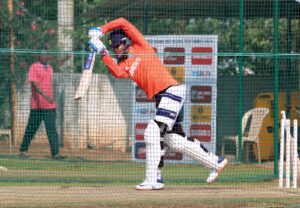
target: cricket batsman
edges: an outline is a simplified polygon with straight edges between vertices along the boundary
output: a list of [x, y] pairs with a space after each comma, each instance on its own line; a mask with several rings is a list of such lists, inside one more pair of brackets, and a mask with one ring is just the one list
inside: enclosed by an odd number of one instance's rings
[[[162, 157], [164, 152], [161, 148], [165, 142], [170, 148], [186, 155], [211, 169], [211, 171], [207, 179], [208, 184], [215, 181], [220, 173], [228, 163], [227, 159], [209, 152], [199, 141], [186, 136], [181, 125], [183, 118], [182, 108], [186, 95], [186, 86], [177, 82], [170, 74], [157, 55], [152, 47], [146, 40], [137, 28], [124, 18], [120, 18], [104, 24], [100, 27], [90, 27], [89, 34], [90, 39], [88, 43], [91, 49], [95, 52], [100, 54], [102, 60], [112, 75], [117, 78], [130, 78], [143, 90], [149, 99], [155, 98], [156, 102], [156, 114], [154, 119], [150, 120], [145, 131], [144, 135], [146, 146], [146, 174], [144, 182], [136, 186], [136, 190], [159, 190], [164, 188], [164, 184], [160, 177], [160, 169], [163, 163]], [[108, 38], [110, 47], [115, 54], [116, 62], [113, 59], [100, 39], [109, 32]]]

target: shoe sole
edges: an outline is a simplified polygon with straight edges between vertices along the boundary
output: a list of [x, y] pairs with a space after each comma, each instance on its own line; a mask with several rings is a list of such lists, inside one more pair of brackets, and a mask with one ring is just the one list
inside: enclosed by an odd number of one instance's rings
[[224, 165], [221, 169], [217, 170], [218, 174], [221, 174], [223, 170], [224, 170], [228, 163], [228, 161], [225, 157], [224, 161]]
[[136, 188], [136, 190], [141, 191], [159, 191], [164, 189], [165, 188], [155, 189], [142, 189]]
[[212, 181], [206, 183], [208, 183], [209, 184], [214, 182], [215, 180], [216, 182], [216, 180], [225, 168], [227, 166], [228, 162], [229, 161], [225, 158], [223, 162], [224, 162], [224, 165], [221, 169], [217, 170], [218, 176]]
[[164, 186], [160, 188], [151, 188], [153, 187], [146, 188], [137, 188], [137, 187], [134, 189], [141, 191], [149, 191], [162, 190], [164, 189]]
[[67, 158], [52, 158], [52, 160], [65, 160]]

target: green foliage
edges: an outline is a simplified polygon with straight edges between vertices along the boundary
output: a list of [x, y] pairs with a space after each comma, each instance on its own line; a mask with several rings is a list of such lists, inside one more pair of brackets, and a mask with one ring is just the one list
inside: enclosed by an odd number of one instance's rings
[[[89, 49], [87, 44], [88, 40], [88, 29], [91, 27], [100, 26], [105, 22], [105, 18], [94, 18], [94, 14], [89, 11], [98, 6], [103, 0], [96, 0], [90, 1], [92, 0], [83, 1], [79, 0], [75, 0], [75, 26], [73, 36], [74, 42], [74, 46], [73, 46], [75, 51], [80, 51], [81, 53], [80, 54], [81, 58], [77, 59], [74, 60], [75, 67], [75, 71], [80, 73], [82, 69], [82, 67], [87, 56]], [[98, 58], [95, 62], [94, 67], [94, 73], [108, 73], [106, 68], [102, 62]], [[103, 42], [106, 43], [106, 39], [102, 38]]]
[[[145, 19], [141, 18], [136, 18], [128, 16], [127, 18], [131, 21], [145, 34], [155, 34], [159, 35], [166, 34], [214, 34], [219, 36], [218, 50], [220, 54], [218, 58], [219, 63], [218, 68], [219, 74], [233, 74], [237, 73], [237, 58], [242, 55], [239, 50], [240, 46], [239, 39], [241, 35], [244, 35], [243, 51], [247, 53], [273, 53], [273, 18], [254, 18], [245, 20], [244, 34], [240, 34], [239, 27], [239, 19], [227, 18], [226, 16], [217, 18], [208, 17], [204, 18], [195, 16], [196, 17], [182, 18], [177, 17], [149, 18]], [[8, 21], [8, 12], [4, 8], [0, 12], [1, 16], [0, 29], [1, 48], [9, 48], [9, 27], [12, 25], [15, 37], [15, 48], [25, 50], [35, 50], [42, 49], [44, 41], [51, 46], [51, 50], [57, 50], [57, 1], [53, 0], [48, 1], [40, 0], [31, 1], [29, 0], [14, 0], [14, 13], [13, 25]], [[102, 5], [106, 2], [103, 0], [75, 0], [75, 30], [72, 35], [74, 42], [74, 51], [78, 51], [75, 60], [75, 71], [80, 72], [82, 67], [82, 63], [86, 56], [88, 50], [87, 45], [87, 32], [89, 27], [94, 26], [100, 26], [106, 22], [112, 20], [114, 16], [108, 16], [104, 18], [101, 14], [102, 10]], [[272, 57], [264, 58], [260, 58], [254, 54], [245, 59], [245, 68], [249, 68], [257, 74], [269, 74], [273, 64]], [[286, 34], [288, 25], [286, 19], [281, 19], [279, 31], [281, 51], [286, 52], [287, 38]], [[27, 58], [25, 56], [17, 58], [16, 69], [25, 71], [32, 61], [32, 57]], [[293, 51], [298, 50], [296, 46], [299, 39], [293, 37], [299, 32], [298, 21], [292, 20], [292, 40], [296, 43], [292, 45]], [[100, 72], [106, 72], [105, 67], [98, 61], [95, 68]], [[2, 7], [7, 8], [6, 1], [3, 1]], [[228, 55], [225, 53], [237, 53]], [[32, 53], [35, 51], [27, 51]]]
[[[39, 50], [44, 50], [46, 46], [50, 50], [57, 50], [56, 37], [57, 34], [56, 29], [56, 17], [51, 17], [54, 15], [49, 15], [50, 13], [56, 15], [56, 10], [52, 11], [48, 4], [41, 0], [33, 1], [15, 0], [14, 3], [13, 18], [10, 23], [9, 18], [8, 9], [1, 10], [1, 15], [3, 24], [1, 28], [1, 47], [10, 49], [9, 41], [10, 33], [10, 28], [13, 32], [14, 39], [15, 57], [15, 62], [14, 69], [17, 77], [20, 77], [27, 72], [29, 67], [34, 61]], [[9, 70], [8, 60], [4, 62], [5, 64]], [[49, 13], [43, 13], [43, 11], [49, 11]], [[3, 6], [7, 9], [7, 4]], [[39, 7], [39, 10], [35, 9]], [[17, 52], [19, 49], [21, 52]]]
[[[7, 110], [8, 110], [9, 97], [11, 90], [10, 90], [12, 79], [16, 85], [22, 85], [26, 79], [25, 75], [28, 71], [30, 65], [37, 60], [37, 57], [41, 51], [47, 48], [52, 51], [57, 51], [57, 34], [56, 29], [57, 25], [56, 16], [57, 10], [56, 1], [49, 1], [37, 0], [33, 1], [15, 0], [13, 2], [12, 20], [9, 16], [7, 1], [1, 1], [1, 7], [0, 14], [1, 18], [0, 23], [0, 47], [2, 48], [1, 55], [1, 64], [6, 73], [1, 73], [0, 78], [1, 82], [0, 87], [1, 92], [0, 97], [1, 113], [0, 115], [1, 125], [8, 126], [7, 118], [9, 118]], [[14, 54], [13, 59], [13, 63], [11, 66], [9, 49], [11, 48], [10, 41], [10, 37], [13, 37]], [[59, 69], [58, 64], [53, 60], [54, 69]], [[15, 72], [13, 77], [11, 73], [12, 69]]]

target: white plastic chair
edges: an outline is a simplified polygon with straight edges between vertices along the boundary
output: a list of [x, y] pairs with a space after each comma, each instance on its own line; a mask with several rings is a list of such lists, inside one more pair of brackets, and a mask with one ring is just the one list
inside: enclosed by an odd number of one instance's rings
[[[260, 148], [259, 135], [265, 116], [269, 113], [269, 109], [267, 108], [255, 108], [248, 111], [243, 115], [242, 122], [242, 147], [243, 149], [244, 142], [250, 142], [257, 145], [258, 157], [258, 162], [261, 163]], [[238, 135], [234, 136], [232, 136], [224, 137], [222, 143], [222, 155], [224, 155], [224, 146], [226, 141], [234, 141], [236, 145], [236, 157], [238, 158], [239, 151], [238, 150]], [[247, 126], [248, 122], [250, 122], [249, 125], [248, 124]], [[251, 121], [248, 120], [251, 118]]]

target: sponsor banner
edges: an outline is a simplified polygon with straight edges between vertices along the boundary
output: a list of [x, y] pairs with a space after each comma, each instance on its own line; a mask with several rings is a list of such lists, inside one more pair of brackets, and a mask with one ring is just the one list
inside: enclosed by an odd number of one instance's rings
[[190, 134], [192, 138], [195, 138], [202, 142], [210, 142], [211, 140], [211, 125], [209, 124], [191, 124], [190, 129]]
[[211, 70], [207, 69], [191, 69], [190, 72], [190, 77], [193, 78], [209, 78], [214, 76], [214, 75]]
[[191, 122], [194, 123], [210, 123], [211, 121], [211, 106], [199, 105], [192, 105], [191, 108]]
[[[213, 61], [213, 56], [208, 54], [213, 52], [213, 48], [211, 47], [193, 47], [192, 50], [192, 65], [212, 65]], [[201, 55], [202, 54], [204, 55]]]
[[154, 105], [150, 105], [144, 104], [146, 105], [141, 105], [137, 106], [134, 110], [135, 116], [139, 116], [142, 118], [139, 120], [145, 120], [145, 119], [141, 117], [146, 117], [147, 119], [152, 118], [154, 117], [156, 113], [156, 109]]
[[142, 160], [146, 159], [146, 147], [145, 143], [141, 142], [136, 142], [134, 146], [136, 148], [134, 148], [135, 150], [134, 155], [135, 159], [144, 159]]
[[[215, 35], [153, 35], [145, 37], [151, 45], [172, 76], [180, 83], [186, 84], [186, 100], [183, 107], [184, 111], [184, 118], [183, 127], [186, 134], [197, 139], [203, 143], [209, 151], [216, 152], [216, 122], [217, 76], [217, 55], [218, 51], [217, 46], [218, 37]], [[133, 84], [135, 92], [133, 107], [132, 144], [132, 155], [134, 160], [142, 161], [146, 158], [144, 139], [144, 132], [150, 119], [154, 119], [156, 111], [155, 104], [155, 99], [149, 100], [143, 91]], [[178, 163], [190, 163], [191, 159], [167, 148], [167, 153], [165, 156], [165, 162]]]
[[183, 83], [185, 80], [184, 81], [185, 76], [184, 75], [185, 71], [184, 70], [184, 66], [167, 66], [167, 68], [170, 73], [179, 83]]
[[187, 128], [185, 128], [186, 133], [202, 142], [209, 151], [214, 152], [216, 151], [216, 128], [217, 130], [216, 113], [217, 87], [214, 83], [214, 79], [201, 79], [200, 82], [204, 84], [199, 84], [199, 80], [193, 80], [187, 83], [187, 87], [190, 91], [187, 95], [186, 105], [188, 105], [185, 110], [185, 115]]
[[210, 86], [201, 86], [197, 85], [195, 86], [191, 86], [191, 91], [190, 89], [191, 97], [191, 102], [194, 103], [211, 103], [212, 101], [212, 87]]
[[148, 124], [146, 123], [136, 123], [135, 128], [135, 139], [139, 141], [143, 141], [144, 140], [144, 136], [145, 128], [146, 130]]
[[164, 47], [164, 56], [163, 60], [164, 64], [169, 65], [184, 65], [185, 61], [185, 57], [184, 52], [185, 54], [185, 48], [166, 47], [165, 49]]

